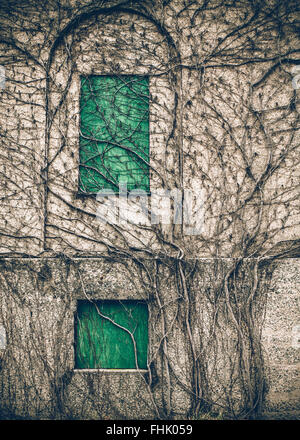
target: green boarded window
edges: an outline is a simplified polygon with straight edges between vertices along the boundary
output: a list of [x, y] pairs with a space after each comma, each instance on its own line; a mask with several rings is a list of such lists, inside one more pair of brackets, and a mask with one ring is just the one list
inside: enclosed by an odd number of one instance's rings
[[119, 183], [127, 184], [127, 190], [140, 189], [149, 193], [149, 78], [145, 76], [131, 75], [121, 75], [119, 76], [89, 76], [81, 78], [81, 87], [80, 110], [81, 114], [80, 133], [80, 149], [79, 188], [80, 192], [89, 193], [96, 193], [101, 190], [109, 189], [119, 193]]
[[75, 368], [82, 369], [137, 369], [137, 364], [139, 369], [147, 369], [148, 329], [148, 309], [145, 302], [129, 300], [123, 301], [94, 301], [94, 302], [79, 300], [78, 304], [77, 317], [75, 327], [76, 334], [75, 351]]

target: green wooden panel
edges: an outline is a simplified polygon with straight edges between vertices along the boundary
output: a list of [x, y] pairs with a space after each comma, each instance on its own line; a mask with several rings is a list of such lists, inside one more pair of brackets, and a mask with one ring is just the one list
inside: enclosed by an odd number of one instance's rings
[[[136, 369], [135, 351], [134, 346], [136, 344], [137, 361], [140, 369], [147, 369], [148, 327], [148, 309], [146, 303], [139, 301], [131, 301], [97, 301], [94, 303], [87, 301], [79, 301], [78, 304], [76, 328], [76, 339], [75, 368], [88, 368], [93, 369], [97, 368], [112, 369]], [[105, 319], [102, 315], [109, 319]]]
[[128, 75], [112, 76], [93, 76], [81, 77], [81, 87], [80, 110], [81, 117], [79, 188], [82, 192], [95, 193], [102, 189], [111, 189], [115, 192], [119, 192], [119, 183], [127, 183], [128, 190], [139, 189], [149, 192], [149, 78], [145, 76]]

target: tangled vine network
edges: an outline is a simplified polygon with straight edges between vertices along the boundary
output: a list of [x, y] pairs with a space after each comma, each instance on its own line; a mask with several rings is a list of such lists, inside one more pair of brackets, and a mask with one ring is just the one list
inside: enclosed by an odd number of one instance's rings
[[[71, 330], [63, 325], [74, 297], [74, 284], [87, 300], [93, 302], [79, 259], [83, 258], [121, 265], [130, 280], [137, 284], [149, 307], [149, 331], [151, 335], [146, 374], [141, 374], [150, 413], [154, 418], [169, 419], [178, 417], [195, 418], [207, 413], [230, 418], [255, 418], [260, 416], [268, 386], [268, 374], [261, 337], [266, 307], [266, 291], [278, 258], [299, 256], [299, 96], [293, 68], [300, 64], [298, 6], [296, 0], [93, 0], [0, 0], [0, 64], [5, 72], [5, 85], [0, 90], [0, 174], [1, 208], [0, 216], [1, 288], [0, 317], [19, 352], [9, 346], [1, 364], [2, 371], [9, 371], [0, 381], [3, 396], [2, 413], [23, 417], [77, 418], [67, 392], [72, 376], [72, 368], [66, 369]], [[96, 194], [104, 189], [114, 193], [127, 175], [127, 190], [142, 190], [146, 201], [150, 191], [181, 192], [191, 189], [201, 196], [201, 232], [190, 235], [184, 222], [118, 221], [108, 215], [102, 223], [97, 214], [103, 203]], [[48, 328], [41, 312], [32, 318], [34, 295], [26, 286], [51, 291], [52, 304], [42, 305], [50, 315], [54, 303], [59, 302], [55, 328]], [[99, 374], [99, 381], [86, 377], [85, 387], [89, 389], [89, 401], [82, 401], [82, 407], [91, 405], [98, 419], [105, 416], [105, 404], [96, 400], [105, 387], [105, 379]], [[59, 258], [61, 269], [56, 283], [51, 261]], [[133, 333], [127, 330], [135, 349], [135, 362], [138, 355]], [[175, 218], [176, 204], [172, 198], [170, 209]], [[38, 271], [34, 262], [37, 257], [41, 265]], [[177, 410], [180, 399], [187, 403]], [[26, 339], [21, 331], [28, 328]]]

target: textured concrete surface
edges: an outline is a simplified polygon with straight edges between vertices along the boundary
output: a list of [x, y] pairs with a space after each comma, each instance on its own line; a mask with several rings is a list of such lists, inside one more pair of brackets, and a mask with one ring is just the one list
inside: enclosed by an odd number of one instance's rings
[[300, 348], [294, 346], [294, 330], [300, 323], [300, 259], [281, 260], [274, 272], [268, 291], [268, 298], [265, 322], [263, 330], [263, 340], [266, 353], [266, 358], [269, 369], [269, 391], [267, 396], [265, 413], [266, 417], [279, 418], [300, 418]]

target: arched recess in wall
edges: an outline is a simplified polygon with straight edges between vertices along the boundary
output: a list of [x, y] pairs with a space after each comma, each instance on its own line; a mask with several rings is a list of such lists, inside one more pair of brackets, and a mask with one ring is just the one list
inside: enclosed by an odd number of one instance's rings
[[49, 76], [47, 88], [47, 112], [45, 169], [47, 173], [46, 180], [45, 215], [45, 248], [57, 251], [98, 252], [116, 246], [128, 246], [128, 239], [131, 245], [142, 248], [148, 246], [152, 233], [138, 230], [134, 227], [128, 232], [128, 228], [122, 229], [101, 224], [95, 219], [96, 209], [96, 201], [94, 197], [82, 197], [78, 194], [79, 180], [80, 99], [82, 91], [82, 79], [94, 76], [112, 76], [119, 77], [123, 75], [146, 76], [149, 82], [149, 158], [148, 162], [150, 189], [176, 187], [181, 178], [181, 150], [177, 126], [180, 74], [175, 67], [180, 62], [175, 46], [169, 34], [150, 17], [138, 12], [120, 8], [113, 8], [106, 10], [100, 10], [87, 14], [75, 20], [65, 28], [52, 47], [48, 64]]

